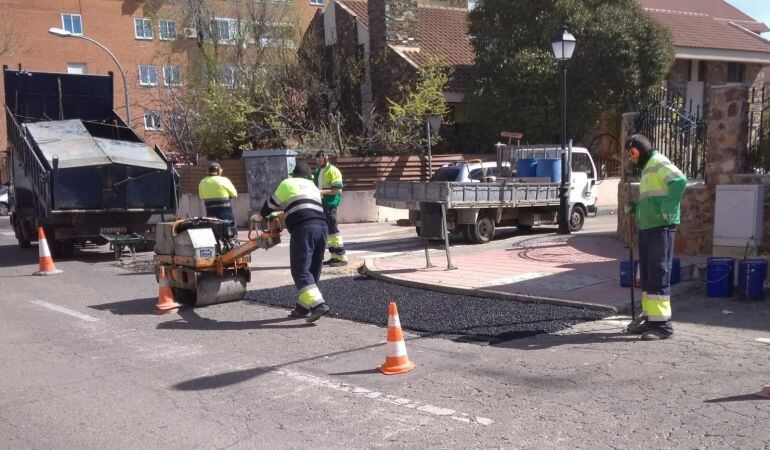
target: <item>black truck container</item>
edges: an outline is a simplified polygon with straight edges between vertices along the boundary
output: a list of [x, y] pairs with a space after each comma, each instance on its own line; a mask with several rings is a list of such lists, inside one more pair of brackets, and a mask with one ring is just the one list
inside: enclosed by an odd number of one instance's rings
[[175, 217], [177, 201], [177, 175], [170, 160], [158, 147], [150, 148], [113, 110], [113, 76], [77, 75], [10, 70], [4, 67], [5, 106], [9, 152], [11, 222], [20, 247], [27, 247], [37, 239], [37, 226], [43, 227], [53, 256], [70, 256], [76, 243], [89, 242], [102, 245], [111, 242], [120, 247], [128, 243], [146, 243], [143, 239], [154, 239], [154, 224]]

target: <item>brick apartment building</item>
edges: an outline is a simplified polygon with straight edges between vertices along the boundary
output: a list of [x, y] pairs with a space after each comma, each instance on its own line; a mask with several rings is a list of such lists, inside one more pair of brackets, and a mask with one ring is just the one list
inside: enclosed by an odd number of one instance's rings
[[[103, 50], [82, 39], [55, 36], [48, 33], [49, 28], [62, 28], [75, 34], [82, 34], [101, 43], [113, 52], [125, 70], [131, 107], [132, 127], [152, 143], [168, 149], [168, 143], [159, 129], [165, 119], [157, 116], [161, 109], [158, 104], [160, 90], [184, 84], [190, 73], [189, 61], [199, 42], [214, 36], [223, 47], [235, 44], [234, 36], [239, 33], [241, 8], [248, 8], [249, 18], [264, 17], [266, 30], [277, 24], [294, 28], [298, 39], [316, 12], [324, 6], [325, 0], [254, 0], [249, 2], [225, 0], [163, 1], [157, 0], [0, 0], [0, 38], [10, 35], [12, 51], [0, 56], [0, 64], [32, 71], [64, 72], [79, 74], [106, 74], [113, 71], [115, 78], [115, 110], [124, 117], [125, 106], [122, 80], [115, 64]], [[201, 33], [191, 22], [191, 5], [205, 5], [210, 30]], [[0, 118], [0, 167], [5, 168], [2, 160], [6, 151], [4, 112]], [[264, 37], [246, 39], [250, 46], [270, 45]], [[0, 106], [5, 104], [0, 82]], [[263, 15], [258, 8], [270, 9]]]

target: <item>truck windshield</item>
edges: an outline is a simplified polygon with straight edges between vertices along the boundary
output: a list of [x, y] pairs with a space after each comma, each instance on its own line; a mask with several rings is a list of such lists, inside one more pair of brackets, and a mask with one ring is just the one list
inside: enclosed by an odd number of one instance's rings
[[431, 181], [438, 182], [453, 182], [458, 181], [461, 177], [462, 171], [466, 170], [464, 166], [451, 166], [447, 167], [442, 167], [435, 173], [431, 179]]

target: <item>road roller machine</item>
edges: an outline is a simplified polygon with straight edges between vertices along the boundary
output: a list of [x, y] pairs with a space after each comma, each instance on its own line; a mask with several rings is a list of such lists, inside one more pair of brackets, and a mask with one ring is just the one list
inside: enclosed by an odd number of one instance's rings
[[212, 218], [191, 218], [172, 222], [159, 223], [156, 228], [155, 266], [156, 278], [163, 266], [176, 300], [194, 306], [204, 306], [240, 300], [245, 297], [247, 284], [251, 278], [250, 263], [251, 253], [261, 248], [266, 250], [280, 243], [281, 224], [279, 218], [260, 224], [250, 223], [248, 237], [245, 242], [240, 242], [234, 222]]

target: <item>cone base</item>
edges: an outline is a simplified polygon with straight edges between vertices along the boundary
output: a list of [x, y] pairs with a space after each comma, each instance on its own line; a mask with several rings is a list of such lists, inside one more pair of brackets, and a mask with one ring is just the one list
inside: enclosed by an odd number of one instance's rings
[[755, 394], [756, 396], [768, 399], [770, 399], [770, 385], [766, 386], [759, 392]]
[[410, 360], [408, 363], [397, 366], [388, 367], [385, 363], [377, 368], [385, 375], [392, 375], [404, 373], [410, 371], [415, 368], [415, 364]]
[[38, 276], [44, 276], [57, 275], [63, 273], [63, 271], [58, 269], [56, 269], [52, 271], [40, 271], [33, 273], [33, 275]]

